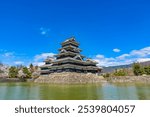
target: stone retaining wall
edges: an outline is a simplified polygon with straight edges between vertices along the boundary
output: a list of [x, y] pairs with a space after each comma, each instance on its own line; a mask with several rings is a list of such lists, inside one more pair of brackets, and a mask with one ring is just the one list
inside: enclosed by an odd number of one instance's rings
[[92, 83], [96, 83], [107, 82], [102, 76], [98, 76], [94, 74], [90, 74], [76, 73], [62, 72], [64, 73], [53, 73], [49, 75], [45, 76], [41, 76], [33, 82], [40, 83], [44, 83], [59, 84], [83, 84]]
[[107, 78], [107, 81], [110, 82], [132, 82], [130, 83], [135, 82], [146, 83], [150, 83], [150, 76], [114, 76], [116, 77], [111, 77]]

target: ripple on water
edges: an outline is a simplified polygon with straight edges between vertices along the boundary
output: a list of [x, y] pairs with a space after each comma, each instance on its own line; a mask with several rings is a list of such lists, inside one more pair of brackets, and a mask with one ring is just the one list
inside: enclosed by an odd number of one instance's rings
[[5, 100], [107, 100], [138, 100], [136, 99], [145, 100], [150, 100], [150, 84], [133, 84], [135, 83], [129, 84], [118, 83], [112, 84], [108, 83], [100, 84], [72, 85], [60, 85], [44, 84], [24, 83], [0, 83], [0, 99]]

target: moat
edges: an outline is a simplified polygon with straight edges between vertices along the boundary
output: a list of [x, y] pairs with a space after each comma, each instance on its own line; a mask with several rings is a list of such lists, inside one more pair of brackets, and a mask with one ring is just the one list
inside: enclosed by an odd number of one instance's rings
[[139, 84], [131, 83], [133, 84], [124, 83], [126, 84], [121, 83], [117, 83], [113, 84], [109, 83], [98, 84], [78, 85], [59, 85], [45, 84], [25, 83], [0, 83], [0, 99], [3, 100], [150, 100], [150, 84], [138, 83]]

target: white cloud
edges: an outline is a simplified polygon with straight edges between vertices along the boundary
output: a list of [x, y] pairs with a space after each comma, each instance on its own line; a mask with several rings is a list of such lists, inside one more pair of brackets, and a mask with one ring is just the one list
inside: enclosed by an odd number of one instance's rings
[[33, 62], [33, 65], [41, 66], [45, 64], [44, 62]]
[[123, 54], [115, 58], [122, 60], [127, 59], [125, 58], [130, 57], [130, 55], [128, 54]]
[[39, 61], [45, 59], [49, 56], [50, 57], [54, 57], [55, 54], [53, 53], [43, 53], [38, 55], [37, 54], [34, 58], [34, 61]]
[[149, 55], [150, 55], [150, 47], [146, 47], [144, 48], [143, 48], [139, 50], [134, 50], [130, 52], [130, 55], [133, 56], [145, 57]]
[[143, 62], [150, 61], [150, 58], [141, 58], [136, 61], [138, 62]]
[[116, 48], [112, 50], [117, 53], [121, 51], [120, 49]]
[[15, 61], [14, 64], [19, 65], [21, 65], [25, 63], [22, 61]]
[[21, 54], [17, 54], [13, 52], [4, 52], [6, 53], [1, 53], [0, 56], [0, 61], [3, 63], [11, 66], [12, 64], [12, 66], [15, 65], [25, 65], [27, 66], [31, 64], [32, 62], [32, 64], [40, 66], [44, 64], [43, 60], [44, 61], [48, 56], [51, 57], [52, 57], [56, 54], [52, 53], [43, 53], [33, 56], [33, 58], [30, 58]]
[[136, 61], [141, 62], [150, 61], [150, 47], [146, 47], [144, 48], [143, 48], [139, 50], [133, 50], [130, 52], [126, 54], [123, 54], [119, 56], [115, 57], [106, 57], [103, 55], [96, 55], [94, 59], [96, 61], [97, 61], [99, 66], [110, 66], [123, 65], [130, 64], [134, 62], [138, 62]]
[[[98, 62], [98, 66], [110, 66], [123, 65], [132, 63], [137, 61], [139, 62], [150, 61], [150, 47], [146, 47], [138, 50], [132, 50], [131, 52], [122, 54], [116, 57], [107, 57], [104, 55], [99, 54], [92, 58], [94, 59], [94, 60]], [[2, 62], [10, 65], [20, 65], [18, 64], [29, 65], [30, 63], [34, 63], [32, 64], [40, 66], [44, 64], [44, 62], [43, 62], [48, 56], [51, 57], [52, 57], [56, 54], [52, 53], [42, 53], [34, 56], [32, 60], [30, 59], [25, 59], [25, 56], [16, 56], [16, 53], [12, 52], [4, 52], [0, 54], [0, 58]]]
[[43, 35], [48, 36], [50, 32], [50, 29], [49, 28], [45, 28], [41, 27], [40, 30], [41, 35]]
[[104, 55], [96, 55], [96, 58], [102, 59], [105, 58]]
[[14, 53], [12, 52], [7, 52], [2, 55], [4, 57], [13, 57], [14, 55]]
[[37, 55], [34, 57], [33, 64], [36, 65], [40, 66], [44, 64], [43, 60], [44, 61], [47, 57], [54, 57], [55, 54], [53, 53], [43, 53], [38, 55]]

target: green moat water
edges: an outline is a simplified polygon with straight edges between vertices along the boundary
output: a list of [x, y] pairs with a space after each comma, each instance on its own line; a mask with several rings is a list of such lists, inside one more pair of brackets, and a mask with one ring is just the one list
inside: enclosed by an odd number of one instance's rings
[[0, 99], [3, 100], [107, 100], [105, 99], [112, 100], [150, 100], [150, 84], [112, 84], [106, 83], [106, 84], [86, 85], [55, 85], [45, 84], [25, 83], [0, 83]]

